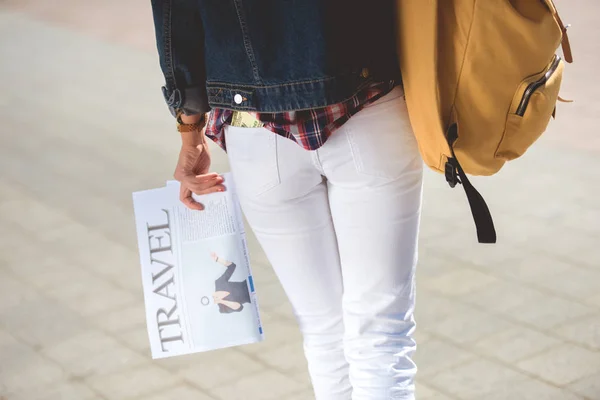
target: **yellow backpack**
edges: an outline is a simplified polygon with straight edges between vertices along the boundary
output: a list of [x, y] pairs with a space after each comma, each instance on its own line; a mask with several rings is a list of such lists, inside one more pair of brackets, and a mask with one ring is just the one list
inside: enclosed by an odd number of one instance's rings
[[563, 61], [555, 52], [562, 42], [564, 61], [573, 62], [565, 26], [560, 19], [552, 0], [397, 0], [398, 52], [410, 118], [424, 162], [433, 169], [444, 174], [451, 188], [460, 182], [465, 189], [476, 225], [479, 243], [496, 243], [496, 234], [489, 210], [484, 200], [471, 184], [466, 175], [491, 175], [499, 171], [505, 162], [521, 156], [544, 132], [555, 109], [564, 66]]

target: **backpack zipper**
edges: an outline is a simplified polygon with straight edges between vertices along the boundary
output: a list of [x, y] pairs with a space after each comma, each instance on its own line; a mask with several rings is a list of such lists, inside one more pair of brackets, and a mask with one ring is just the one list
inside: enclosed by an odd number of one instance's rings
[[561, 59], [558, 55], [555, 55], [552, 62], [550, 66], [544, 75], [537, 80], [529, 84], [526, 89], [520, 102], [516, 112], [517, 115], [522, 117], [524, 115], [531, 97], [537, 89], [546, 83], [554, 73], [558, 67], [560, 63]]

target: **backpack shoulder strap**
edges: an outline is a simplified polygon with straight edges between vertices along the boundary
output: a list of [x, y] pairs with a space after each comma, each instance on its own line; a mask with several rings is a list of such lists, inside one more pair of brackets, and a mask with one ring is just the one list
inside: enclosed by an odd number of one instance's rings
[[447, 136], [452, 154], [452, 158], [448, 158], [445, 171], [446, 179], [451, 187], [455, 187], [457, 183], [462, 184], [467, 197], [475, 224], [479, 243], [496, 243], [497, 237], [492, 216], [486, 203], [482, 196], [470, 182], [454, 153], [453, 145], [458, 137], [458, 128], [456, 122], [449, 126]]
[[553, 15], [559, 26], [562, 32], [562, 36], [561, 47], [563, 52], [564, 60], [569, 63], [573, 63], [572, 52], [567, 32], [567, 27], [562, 21], [555, 5], [554, 4], [553, 0], [543, 0], [546, 5], [549, 9]]

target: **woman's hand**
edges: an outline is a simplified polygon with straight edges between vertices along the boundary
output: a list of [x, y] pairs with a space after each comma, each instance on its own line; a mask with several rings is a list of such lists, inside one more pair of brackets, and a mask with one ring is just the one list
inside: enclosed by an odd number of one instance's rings
[[[180, 199], [188, 208], [196, 210], [203, 210], [204, 206], [196, 201], [192, 197], [192, 193], [199, 195], [217, 192], [225, 190], [222, 177], [216, 173], [209, 173], [211, 159], [208, 144], [204, 136], [204, 129], [199, 127], [189, 132], [182, 132], [182, 145], [174, 175], [174, 178], [181, 183], [180, 195]], [[198, 123], [201, 117], [197, 116], [187, 116], [181, 115], [182, 121], [186, 124]]]

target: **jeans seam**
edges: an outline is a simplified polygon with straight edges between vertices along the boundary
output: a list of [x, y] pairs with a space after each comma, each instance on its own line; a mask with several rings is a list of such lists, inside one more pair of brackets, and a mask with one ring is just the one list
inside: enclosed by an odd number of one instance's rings
[[166, 85], [169, 91], [177, 85], [175, 77], [173, 57], [172, 44], [172, 40], [171, 36], [172, 32], [172, 0], [169, 0], [165, 5], [164, 13], [163, 17], [164, 29], [163, 33], [164, 37], [165, 65], [166, 73], [165, 75]]
[[[222, 87], [232, 89], [230, 88], [246, 87], [256, 89], [269, 89], [273, 88], [275, 89], [280, 87], [293, 86], [305, 84], [309, 84], [325, 82], [337, 79], [339, 77], [328, 77], [322, 78], [309, 80], [295, 81], [278, 84], [268, 85], [257, 85], [242, 83], [234, 83], [228, 82], [207, 80], [207, 85], [217, 85], [216, 88]], [[358, 90], [364, 87], [361, 83]]]
[[241, 0], [234, 0], [234, 4], [240, 25], [242, 33], [244, 45], [247, 56], [252, 68], [254, 78], [256, 82], [261, 82], [256, 61], [247, 26], [246, 21], [244, 17], [244, 12], [242, 7]]

